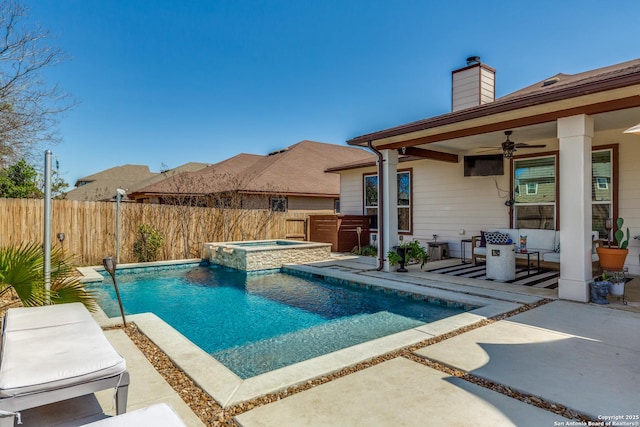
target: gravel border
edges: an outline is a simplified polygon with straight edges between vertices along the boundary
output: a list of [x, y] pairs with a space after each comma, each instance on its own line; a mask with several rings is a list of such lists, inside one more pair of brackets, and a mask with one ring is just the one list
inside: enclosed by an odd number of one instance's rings
[[238, 426], [234, 417], [250, 410], [279, 400], [395, 358], [402, 357], [483, 387], [572, 420], [585, 422], [596, 421], [561, 404], [546, 401], [540, 397], [516, 391], [504, 385], [487, 380], [414, 354], [415, 351], [477, 328], [485, 326], [551, 302], [553, 300], [545, 299], [533, 304], [527, 304], [515, 310], [464, 327], [443, 335], [428, 339], [408, 347], [347, 367], [328, 375], [322, 376], [293, 387], [243, 402], [229, 408], [223, 408], [209, 395], [200, 388], [159, 348], [133, 324], [129, 324], [125, 331], [130, 338], [158, 371], [203, 422], [206, 426]]

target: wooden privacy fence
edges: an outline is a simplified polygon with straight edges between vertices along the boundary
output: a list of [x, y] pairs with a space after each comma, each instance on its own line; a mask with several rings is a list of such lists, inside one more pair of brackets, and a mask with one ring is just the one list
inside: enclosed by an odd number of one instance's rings
[[332, 252], [349, 252], [356, 248], [369, 244], [370, 229], [369, 224], [370, 220], [368, 216], [352, 215], [310, 215], [309, 220], [309, 240], [316, 242], [321, 242], [332, 243]]
[[[204, 242], [264, 239], [284, 239], [291, 231], [291, 220], [306, 220], [309, 212], [274, 212], [263, 210], [227, 209], [166, 205], [121, 203], [120, 263], [138, 262], [133, 250], [134, 242], [140, 238], [137, 228], [142, 224], [148, 224], [164, 235], [164, 244], [159, 258], [165, 260], [201, 257]], [[116, 222], [117, 204], [113, 202], [92, 202], [52, 200], [51, 235], [52, 245], [62, 246], [65, 252], [74, 256], [74, 261], [79, 265], [100, 265], [104, 256], [116, 256]], [[0, 199], [0, 246], [42, 241], [44, 233], [43, 212], [44, 208], [42, 199]], [[64, 233], [65, 237], [62, 243], [58, 242], [57, 233]]]

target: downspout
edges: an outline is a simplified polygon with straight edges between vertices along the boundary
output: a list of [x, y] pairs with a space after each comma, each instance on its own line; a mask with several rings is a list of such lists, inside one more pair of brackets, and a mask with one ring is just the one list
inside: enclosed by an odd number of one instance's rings
[[376, 154], [378, 158], [378, 229], [378, 250], [379, 251], [377, 272], [384, 269], [384, 254], [380, 253], [384, 247], [384, 235], [383, 231], [384, 221], [384, 216], [383, 205], [384, 201], [381, 186], [383, 178], [383, 156], [381, 152], [374, 147], [370, 139], [367, 144], [368, 148]]

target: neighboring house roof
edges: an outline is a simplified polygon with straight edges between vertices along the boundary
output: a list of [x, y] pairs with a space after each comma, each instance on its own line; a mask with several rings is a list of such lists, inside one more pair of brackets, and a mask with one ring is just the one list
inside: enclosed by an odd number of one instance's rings
[[129, 194], [137, 191], [137, 189], [145, 187], [152, 184], [163, 180], [169, 177], [182, 172], [194, 172], [203, 169], [211, 165], [206, 163], [189, 162], [182, 165], [172, 169], [168, 169], [155, 174], [151, 177], [142, 181], [136, 183], [129, 186], [127, 190]]
[[229, 191], [239, 191], [245, 193], [263, 193], [320, 197], [339, 197], [339, 176], [324, 172], [327, 168], [345, 163], [372, 159], [372, 154], [364, 150], [350, 147], [305, 140], [279, 151], [263, 156], [243, 153], [196, 172], [179, 174], [138, 190], [130, 196], [186, 194], [193, 195], [211, 194]]
[[183, 171], [193, 171], [201, 169], [209, 165], [202, 163], [191, 162], [173, 169], [159, 173], [151, 172], [148, 166], [144, 165], [126, 165], [114, 167], [76, 180], [76, 187], [65, 194], [66, 200], [91, 201], [101, 201], [114, 199], [118, 188], [125, 189], [128, 193], [141, 186], [145, 186], [157, 181], [165, 179], [168, 174], [173, 174]]
[[[445, 126], [458, 124], [467, 121], [478, 120], [491, 116], [527, 108], [614, 90], [640, 84], [640, 59], [622, 63], [572, 75], [560, 74], [551, 77], [485, 104], [359, 136], [347, 141], [349, 145], [366, 145], [368, 141], [374, 141], [415, 132], [430, 130], [442, 127], [442, 132], [434, 133], [421, 137], [413, 145], [429, 143], [449, 138], [458, 138], [492, 130], [497, 130], [488, 123], [475, 125], [466, 130]], [[553, 110], [528, 115], [528, 119], [518, 118], [507, 119], [502, 125], [504, 129], [543, 122], [580, 113], [593, 114], [609, 111], [620, 108], [636, 107], [640, 105], [640, 97], [621, 94], [615, 99], [599, 99], [595, 97], [581, 103], [580, 112], [572, 105], [557, 104]], [[397, 145], [390, 141], [389, 147]], [[589, 109], [583, 106], [589, 104]]]
[[150, 179], [157, 174], [150, 171], [148, 166], [142, 165], [124, 165], [111, 168], [79, 179], [76, 183], [76, 188], [66, 193], [65, 197], [67, 200], [90, 201], [94, 201], [109, 200], [114, 198], [118, 188], [126, 189], [135, 183]]

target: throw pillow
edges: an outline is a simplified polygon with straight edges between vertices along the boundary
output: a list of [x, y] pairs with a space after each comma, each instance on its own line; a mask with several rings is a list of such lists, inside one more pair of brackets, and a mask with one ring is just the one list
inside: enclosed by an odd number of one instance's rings
[[559, 242], [554, 251], [557, 253], [560, 253], [560, 245]]
[[485, 235], [486, 242], [490, 244], [503, 244], [501, 245], [507, 244], [507, 243], [510, 238], [509, 234], [498, 232], [486, 232]]

